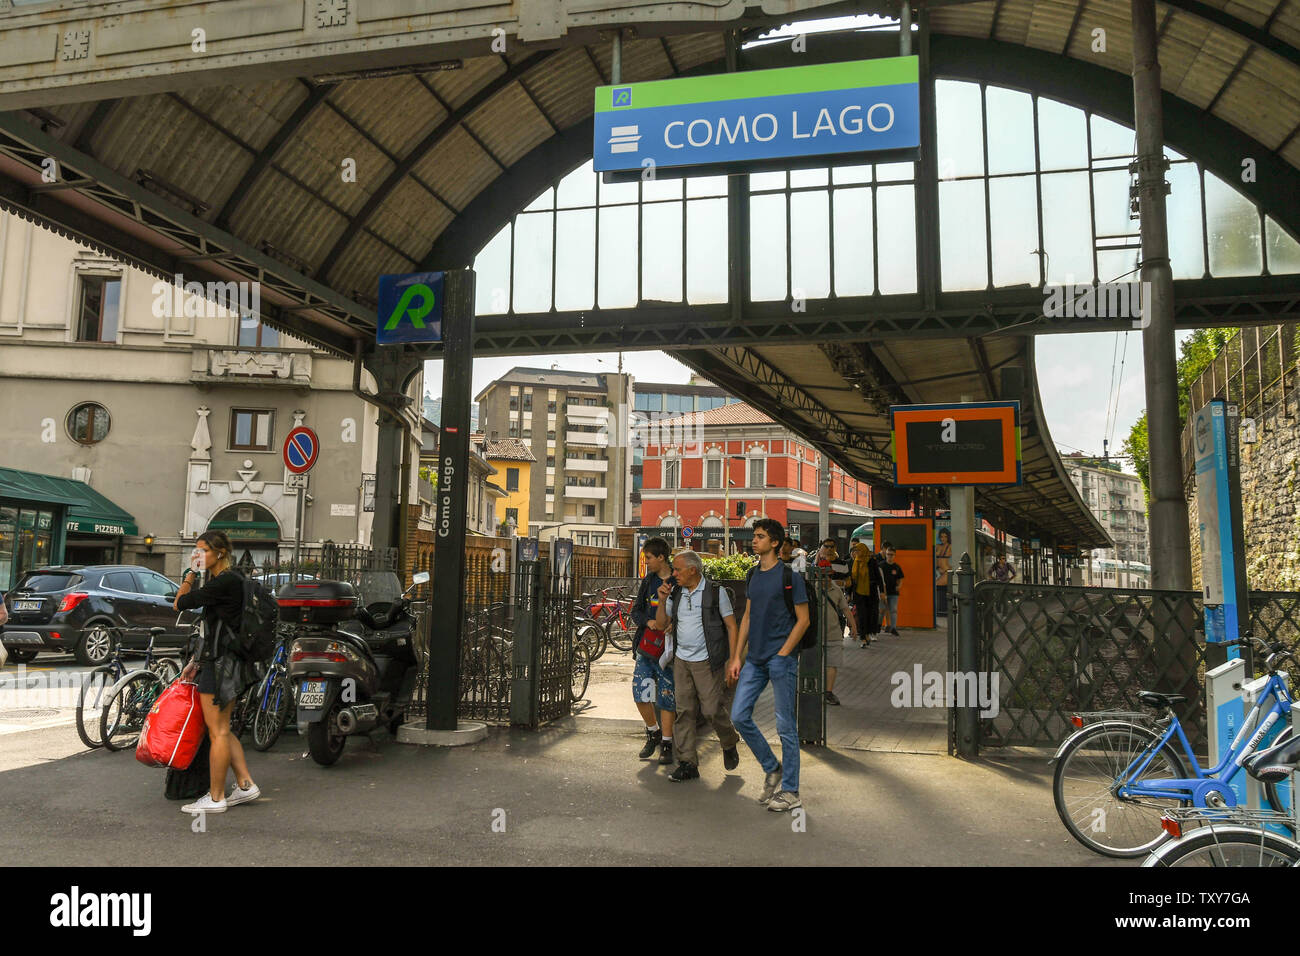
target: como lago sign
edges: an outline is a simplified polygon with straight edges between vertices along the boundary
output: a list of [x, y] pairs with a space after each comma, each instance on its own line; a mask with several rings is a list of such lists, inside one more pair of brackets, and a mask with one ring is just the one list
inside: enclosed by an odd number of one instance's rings
[[733, 171], [778, 166], [842, 154], [888, 152], [903, 160], [919, 147], [919, 58], [911, 56], [684, 78], [598, 87], [595, 92], [594, 167], [597, 172], [626, 174], [701, 167]]

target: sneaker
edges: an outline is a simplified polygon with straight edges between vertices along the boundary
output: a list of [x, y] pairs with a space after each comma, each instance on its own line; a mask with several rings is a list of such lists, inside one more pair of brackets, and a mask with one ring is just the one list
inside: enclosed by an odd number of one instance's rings
[[860, 647], [863, 649], [870, 647], [873, 642], [869, 640], [865, 640], [860, 642]]
[[659, 765], [669, 765], [674, 763], [673, 749], [673, 745], [671, 741], [663, 741], [661, 744], [661, 751], [659, 761]]
[[827, 691], [825, 694], [826, 702], [831, 705], [840, 705], [841, 703], [837, 696], [832, 691]]
[[891, 627], [888, 632], [889, 633], [894, 636], [901, 636], [899, 632], [896, 628]]
[[181, 808], [183, 812], [192, 813], [218, 813], [225, 812], [228, 804], [225, 798], [219, 801], [215, 801], [211, 798], [210, 793], [206, 793], [196, 801], [185, 805]]
[[659, 747], [662, 739], [662, 730], [646, 730], [646, 742], [639, 754], [640, 759], [647, 759], [651, 757]]
[[766, 807], [780, 786], [782, 771], [781, 765], [778, 762], [778, 767], [773, 771], [765, 775], [764, 788], [757, 802]]
[[739, 761], [738, 748], [734, 746], [730, 748], [724, 748], [723, 753], [725, 770], [730, 771], [737, 769]]
[[771, 798], [767, 805], [768, 810], [778, 812], [789, 811], [802, 806], [798, 792], [782, 791]]
[[230, 793], [226, 798], [226, 804], [229, 806], [234, 806], [245, 802], [249, 802], [260, 797], [260, 789], [254, 782], [250, 789], [246, 790], [237, 785], [233, 787]]
[[674, 782], [681, 782], [696, 779], [700, 776], [696, 765], [688, 761], [682, 761], [668, 778]]

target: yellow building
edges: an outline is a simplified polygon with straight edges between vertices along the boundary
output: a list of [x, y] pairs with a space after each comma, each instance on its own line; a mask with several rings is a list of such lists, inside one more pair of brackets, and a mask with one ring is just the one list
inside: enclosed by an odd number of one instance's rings
[[529, 527], [529, 506], [531, 490], [531, 474], [536, 458], [523, 441], [514, 438], [482, 440], [481, 455], [497, 470], [493, 482], [505, 490], [507, 497], [497, 502], [499, 520], [503, 522], [512, 522], [520, 535], [527, 535]]

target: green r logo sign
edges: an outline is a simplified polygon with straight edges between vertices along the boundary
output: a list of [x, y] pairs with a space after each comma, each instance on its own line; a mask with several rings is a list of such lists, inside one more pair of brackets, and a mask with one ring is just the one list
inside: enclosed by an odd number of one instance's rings
[[[397, 305], [389, 316], [384, 327], [385, 331], [392, 331], [398, 326], [404, 316], [409, 314], [412, 325], [420, 329], [426, 328], [423, 319], [434, 307], [436, 300], [433, 290], [423, 284], [414, 284], [406, 289]], [[412, 305], [412, 300], [419, 297], [421, 301], [419, 305]]]

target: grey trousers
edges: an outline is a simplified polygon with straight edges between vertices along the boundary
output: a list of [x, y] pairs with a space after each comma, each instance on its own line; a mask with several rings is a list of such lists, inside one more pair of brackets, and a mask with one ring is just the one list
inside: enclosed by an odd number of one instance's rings
[[740, 739], [729, 716], [735, 687], [727, 687], [724, 667], [713, 672], [708, 661], [689, 662], [676, 658], [672, 664], [676, 699], [676, 716], [674, 724], [674, 751], [678, 761], [686, 761], [698, 766], [696, 717], [702, 713], [710, 722], [724, 750], [735, 747]]

